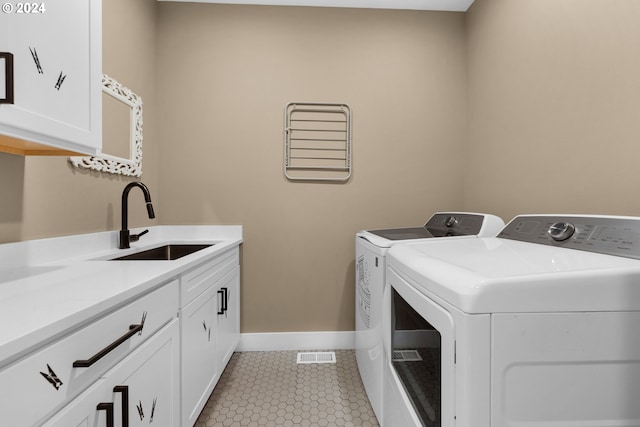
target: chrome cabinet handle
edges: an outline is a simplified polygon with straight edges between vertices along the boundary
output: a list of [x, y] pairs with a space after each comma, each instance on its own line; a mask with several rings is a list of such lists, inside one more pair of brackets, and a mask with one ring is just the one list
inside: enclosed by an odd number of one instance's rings
[[0, 98], [0, 104], [14, 104], [14, 79], [13, 54], [8, 52], [0, 52], [0, 59], [4, 59], [5, 67], [5, 94], [4, 98]]
[[121, 399], [122, 401], [122, 427], [129, 427], [129, 423], [128, 404], [129, 399], [128, 386], [119, 385], [119, 386], [114, 387], [113, 391], [116, 393], [122, 393]]
[[92, 366], [92, 365], [112, 351], [131, 337], [142, 330], [144, 324], [139, 324], [135, 325], [130, 325], [128, 332], [90, 358], [85, 360], [77, 360], [73, 362], [73, 368], [84, 368]]
[[113, 403], [104, 403], [104, 402], [98, 404], [96, 409], [99, 411], [101, 410], [105, 410], [106, 411], [107, 421], [107, 427], [114, 427], [114, 414]]

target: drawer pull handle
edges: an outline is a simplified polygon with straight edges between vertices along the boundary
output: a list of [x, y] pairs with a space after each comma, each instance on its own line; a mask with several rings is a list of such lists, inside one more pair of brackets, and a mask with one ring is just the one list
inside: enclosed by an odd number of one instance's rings
[[113, 391], [116, 393], [122, 393], [121, 400], [122, 398], [122, 427], [128, 427], [129, 425], [128, 403], [129, 397], [128, 390], [128, 386], [123, 386], [119, 385], [119, 386], [114, 387]]
[[225, 312], [228, 311], [228, 297], [229, 299], [228, 288], [226, 287], [222, 287], [224, 288], [221, 288], [224, 293], [224, 297], [223, 301], [224, 301], [222, 310]]
[[218, 312], [216, 313], [219, 315], [225, 314], [225, 313], [228, 309], [228, 288], [222, 286], [221, 290], [218, 290], [217, 293], [222, 295], [222, 297], [220, 303], [220, 308]]
[[100, 403], [96, 406], [98, 411], [102, 410], [106, 410], [106, 415], [107, 427], [114, 427], [114, 414], [113, 403]]
[[138, 324], [136, 325], [130, 325], [130, 330], [125, 334], [99, 352], [89, 359], [85, 360], [77, 360], [73, 362], [73, 368], [84, 368], [89, 367], [105, 356], [130, 338], [137, 333], [142, 330], [144, 324]]
[[218, 294], [222, 295], [219, 306], [220, 308], [217, 314], [220, 315], [224, 314], [224, 305], [225, 307], [224, 300], [224, 293], [222, 290], [218, 290], [217, 293]]
[[5, 77], [5, 81], [3, 82], [5, 94], [3, 98], [0, 98], [0, 104], [14, 104], [14, 73], [13, 54], [8, 52], [0, 52], [0, 59], [3, 59], [5, 71], [4, 70]]

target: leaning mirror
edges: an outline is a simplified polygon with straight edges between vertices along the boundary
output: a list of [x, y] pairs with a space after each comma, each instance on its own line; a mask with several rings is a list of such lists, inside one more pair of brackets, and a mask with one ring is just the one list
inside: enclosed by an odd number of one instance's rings
[[142, 175], [142, 125], [143, 121], [142, 108], [142, 99], [128, 88], [106, 75], [102, 76], [103, 93], [103, 147], [97, 156], [74, 156], [69, 158], [70, 162], [77, 167], [118, 174], [138, 177]]

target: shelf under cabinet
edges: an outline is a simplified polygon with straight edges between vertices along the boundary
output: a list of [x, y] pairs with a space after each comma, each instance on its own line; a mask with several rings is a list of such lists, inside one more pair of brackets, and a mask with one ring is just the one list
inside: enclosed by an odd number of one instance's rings
[[85, 154], [58, 148], [38, 143], [23, 140], [3, 135], [0, 135], [0, 152], [16, 155], [25, 156], [31, 156], [35, 155], [40, 156], [74, 156], [83, 155]]

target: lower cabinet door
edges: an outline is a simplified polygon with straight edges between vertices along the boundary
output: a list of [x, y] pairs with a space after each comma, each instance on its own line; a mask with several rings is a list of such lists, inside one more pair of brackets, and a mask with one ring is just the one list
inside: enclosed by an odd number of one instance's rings
[[171, 427], [180, 425], [179, 408], [180, 397], [179, 370], [179, 329], [178, 318], [167, 325], [105, 375], [105, 380], [109, 395], [109, 401], [113, 403], [115, 418], [114, 426], [126, 426], [133, 427], [138, 426]]
[[111, 396], [107, 387], [105, 380], [101, 379], [93, 384], [89, 389], [84, 392], [45, 423], [42, 427], [108, 427], [112, 425], [108, 421], [109, 416], [113, 421], [113, 405], [110, 400]]
[[222, 279], [217, 287], [219, 306], [217, 322], [217, 358], [221, 371], [225, 367], [236, 348], [240, 337], [240, 286], [239, 267], [237, 267]]
[[216, 362], [216, 319], [218, 307], [218, 301], [215, 287], [211, 287], [182, 309], [180, 316], [182, 345], [181, 362], [182, 396], [182, 426], [193, 426], [207, 401], [219, 378], [218, 366]]

